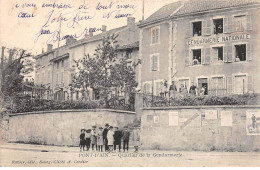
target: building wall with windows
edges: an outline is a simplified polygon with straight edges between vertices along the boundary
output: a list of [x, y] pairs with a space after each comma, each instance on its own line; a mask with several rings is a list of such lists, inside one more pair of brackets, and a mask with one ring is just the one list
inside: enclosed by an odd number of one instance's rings
[[168, 80], [169, 80], [169, 69], [170, 65], [169, 61], [170, 33], [170, 24], [166, 22], [164, 23], [154, 24], [147, 27], [143, 28], [141, 33], [140, 36], [142, 36], [142, 42], [140, 42], [140, 52], [142, 64], [141, 77], [142, 91], [145, 93], [152, 93], [152, 88], [153, 88], [152, 84], [154, 84], [154, 88], [153, 93], [156, 94], [158, 93], [158, 90], [156, 90], [161, 81]]
[[[34, 57], [36, 60], [36, 84], [39, 85], [43, 84], [50, 88], [49, 92], [46, 92], [45, 98], [48, 98], [58, 100], [80, 100], [82, 97], [82, 95], [79, 88], [78, 92], [72, 93], [70, 90], [69, 85], [73, 79], [73, 75], [78, 71], [75, 65], [74, 60], [78, 60], [89, 54], [91, 57], [95, 57], [94, 54], [96, 49], [98, 45], [102, 43], [104, 37], [108, 35], [117, 34], [118, 36], [117, 40], [121, 49], [117, 52], [119, 56], [132, 56], [129, 58], [129, 62], [136, 63], [135, 59], [138, 60], [138, 48], [139, 28], [136, 26], [134, 17], [128, 17], [127, 20], [127, 25], [122, 27], [117, 28], [110, 30], [106, 31], [106, 26], [102, 26], [102, 33], [93, 36], [93, 32], [89, 32], [84, 39], [80, 40], [70, 39], [66, 39], [66, 43], [65, 45], [55, 49], [52, 49], [52, 45], [48, 45], [48, 50], [39, 55]], [[92, 88], [89, 88], [90, 92], [90, 96], [89, 96], [91, 100], [97, 100], [95, 93]], [[49, 95], [46, 93], [50, 93], [50, 97], [46, 97]], [[127, 52], [131, 49], [131, 53]]]
[[179, 87], [183, 83], [188, 89], [193, 81], [200, 91], [202, 86], [206, 87], [205, 94], [215, 94], [220, 95], [228, 93], [231, 94], [255, 93], [259, 93], [260, 89], [258, 85], [260, 83], [259, 74], [259, 49], [258, 51], [259, 43], [259, 5], [257, 6], [253, 6], [214, 10], [209, 12], [202, 13], [198, 13], [174, 19], [173, 24], [176, 29], [174, 36], [176, 37], [176, 46], [173, 52], [176, 56], [174, 62], [176, 63], [176, 73], [173, 79], [177, 82]]
[[[141, 75], [142, 91], [145, 93], [153, 93], [156, 95], [165, 90], [163, 84], [167, 79], [167, 90], [169, 90], [169, 86], [173, 80], [177, 86], [177, 91], [183, 85], [188, 90], [192, 83], [196, 84], [198, 91], [205, 86], [205, 94], [222, 95], [227, 94], [260, 93], [260, 88], [258, 85], [260, 81], [258, 74], [260, 70], [259, 47], [259, 5], [259, 1], [253, 0], [235, 0], [227, 1], [215, 0], [216, 1], [195, 0], [177, 2], [164, 6], [139, 25], [141, 29], [140, 40], [140, 55], [142, 62], [142, 71]], [[153, 45], [153, 41], [158, 42]], [[153, 31], [159, 28], [158, 31]], [[153, 55], [157, 56], [154, 59]], [[158, 68], [154, 67], [155, 64]]]

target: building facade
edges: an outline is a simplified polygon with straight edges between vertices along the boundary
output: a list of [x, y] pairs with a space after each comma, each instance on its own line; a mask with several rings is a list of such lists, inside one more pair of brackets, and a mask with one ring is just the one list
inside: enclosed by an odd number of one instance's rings
[[141, 81], [142, 85], [142, 91], [146, 93], [153, 93], [158, 96], [163, 89], [163, 82], [167, 81], [169, 86], [173, 80], [177, 86], [177, 91], [183, 85], [188, 91], [192, 83], [196, 85], [199, 92], [204, 86], [205, 90], [204, 95], [244, 94], [247, 93], [260, 93], [260, 89], [258, 85], [260, 81], [258, 74], [260, 70], [259, 47], [259, 18], [259, 1], [253, 0], [232, 0], [228, 1], [214, 0], [192, 0], [188, 1], [180, 1], [164, 6], [140, 24], [140, 57], [142, 61]]
[[[102, 33], [95, 35], [94, 36], [92, 30], [86, 35], [84, 39], [79, 40], [71, 39], [66, 39], [66, 45], [55, 49], [52, 48], [52, 45], [48, 44], [47, 52], [41, 54], [35, 57], [36, 61], [36, 77], [35, 81], [37, 85], [43, 84], [46, 88], [45, 99], [53, 99], [61, 101], [66, 100], [80, 100], [83, 95], [79, 92], [71, 92], [69, 86], [73, 79], [74, 74], [77, 72], [77, 68], [73, 67], [75, 63], [74, 64], [74, 60], [82, 59], [85, 55], [94, 56], [95, 50], [99, 44], [101, 44], [104, 38], [109, 34], [117, 34], [118, 36], [117, 41], [120, 46], [119, 48], [118, 55], [124, 57], [129, 57], [129, 62], [133, 65], [138, 62], [138, 51], [139, 29], [135, 23], [135, 18], [131, 17], [127, 17], [127, 25], [122, 27], [117, 28], [107, 31], [105, 25], [102, 26]], [[96, 100], [98, 95], [96, 90], [90, 87], [90, 96], [91, 100]]]

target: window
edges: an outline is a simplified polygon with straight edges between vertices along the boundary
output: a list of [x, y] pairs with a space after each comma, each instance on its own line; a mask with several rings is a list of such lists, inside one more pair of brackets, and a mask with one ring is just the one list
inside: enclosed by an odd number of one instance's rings
[[62, 60], [61, 63], [61, 67], [64, 67], [64, 60]]
[[213, 20], [214, 26], [214, 34], [219, 34], [223, 33], [223, 18], [219, 19], [215, 19]]
[[201, 49], [195, 49], [197, 50], [192, 50], [193, 54], [193, 59], [192, 62], [193, 60], [193, 65], [197, 65], [201, 64]]
[[150, 94], [152, 90], [151, 83], [151, 82], [146, 82], [145, 84], [144, 82], [143, 89], [143, 93], [148, 94], [149, 92]]
[[56, 84], [59, 84], [59, 74], [57, 72], [56, 77]]
[[147, 115], [146, 119], [148, 123], [149, 122], [152, 122], [154, 118], [153, 115]]
[[56, 67], [57, 65], [57, 69], [59, 69], [59, 63], [58, 61]]
[[214, 56], [212, 57], [217, 59], [214, 61], [223, 61], [223, 47], [213, 47], [213, 54]]
[[159, 27], [155, 27], [157, 28], [152, 28], [151, 31], [151, 44], [154, 44], [159, 43]]
[[179, 92], [185, 90], [185, 89], [188, 90], [190, 88], [189, 79], [179, 79], [178, 87], [179, 91]]
[[247, 86], [246, 75], [237, 75], [235, 76], [234, 77], [234, 83], [233, 81], [234, 93], [237, 94], [245, 94], [243, 93], [247, 92]]
[[51, 71], [48, 71], [47, 75], [48, 74], [47, 76], [49, 77], [47, 78], [49, 83], [51, 80]]
[[219, 96], [220, 95], [224, 95], [226, 93], [226, 89], [224, 89], [224, 78], [222, 77], [212, 77], [211, 81], [210, 85], [211, 83], [211, 88], [209, 92], [211, 95], [215, 95]]
[[237, 62], [242, 61], [246, 61], [246, 44], [242, 44], [240, 45], [235, 45], [235, 54], [236, 58], [235, 61]]
[[246, 15], [241, 15], [239, 16], [235, 16], [234, 19], [234, 31], [242, 31], [246, 30], [247, 26], [247, 20]]
[[158, 71], [159, 69], [159, 60], [158, 62], [159, 59], [158, 54], [155, 54], [151, 56], [151, 62], [150, 60], [151, 64], [151, 71]]
[[132, 49], [128, 49], [126, 52], [126, 57], [127, 59], [131, 59], [132, 57]]
[[193, 22], [193, 36], [201, 36], [202, 24], [201, 20], [200, 22]]
[[63, 83], [64, 79], [64, 72], [62, 72], [61, 75], [61, 83]]

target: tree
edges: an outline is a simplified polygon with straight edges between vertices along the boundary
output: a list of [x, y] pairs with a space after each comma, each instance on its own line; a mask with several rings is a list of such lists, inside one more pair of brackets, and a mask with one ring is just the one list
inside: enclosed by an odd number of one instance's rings
[[89, 94], [87, 88], [95, 88], [100, 92], [100, 96], [104, 99], [108, 98], [109, 91], [114, 90], [118, 91], [123, 89], [122, 88], [134, 89], [137, 85], [135, 78], [135, 73], [133, 67], [127, 65], [127, 62], [125, 57], [122, 58], [117, 56], [118, 52], [117, 35], [113, 34], [104, 38], [101, 44], [99, 44], [95, 50], [94, 56], [87, 55], [82, 59], [75, 61], [76, 66], [79, 71], [74, 75], [74, 79], [71, 85], [72, 89], [77, 90], [81, 89], [83, 93]]
[[27, 52], [26, 50], [15, 48], [9, 49], [9, 56], [7, 61], [4, 55], [4, 46], [2, 49], [1, 68], [1, 73], [0, 77], [1, 81], [1, 87], [0, 85], [1, 95], [3, 97], [9, 97], [11, 101], [11, 105], [13, 102], [15, 97], [19, 95], [22, 91], [22, 84], [24, 75], [29, 73], [34, 70], [33, 69], [33, 62], [29, 59], [32, 57], [31, 53]]

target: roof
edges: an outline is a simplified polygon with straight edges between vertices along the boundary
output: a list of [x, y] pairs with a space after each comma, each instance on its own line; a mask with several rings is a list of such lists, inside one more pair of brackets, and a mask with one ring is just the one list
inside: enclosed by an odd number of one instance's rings
[[119, 50], [131, 49], [135, 48], [139, 48], [139, 41], [135, 42], [134, 43], [121, 46], [118, 47]]
[[154, 13], [144, 21], [140, 24], [140, 26], [153, 22], [163, 20], [168, 18], [171, 17], [193, 14], [193, 13], [204, 12], [211, 10], [221, 9], [226, 8], [238, 7], [248, 5], [259, 4], [260, 2], [259, 0], [185, 0], [181, 1], [178, 1], [164, 6]]
[[121, 27], [115, 28], [107, 31], [103, 33], [103, 32], [99, 34], [95, 35], [91, 37], [85, 38], [77, 41], [71, 45], [72, 47], [75, 46], [82, 44], [82, 43], [96, 41], [102, 39], [109, 34], [113, 34], [118, 32], [118, 31], [122, 30], [128, 26], [123, 26]]
[[181, 6], [182, 2], [180, 1], [176, 2], [173, 3], [169, 4], [168, 4], [164, 6], [150, 16], [144, 21], [143, 20], [142, 25], [143, 23], [147, 23], [153, 21], [163, 19], [171, 16], [171, 14], [175, 11]]
[[255, 4], [260, 2], [259, 0], [191, 0], [184, 3], [184, 4], [182, 8], [175, 13], [175, 15], [180, 15], [194, 13], [198, 12], [207, 11], [215, 9], [228, 8], [241, 6]]

